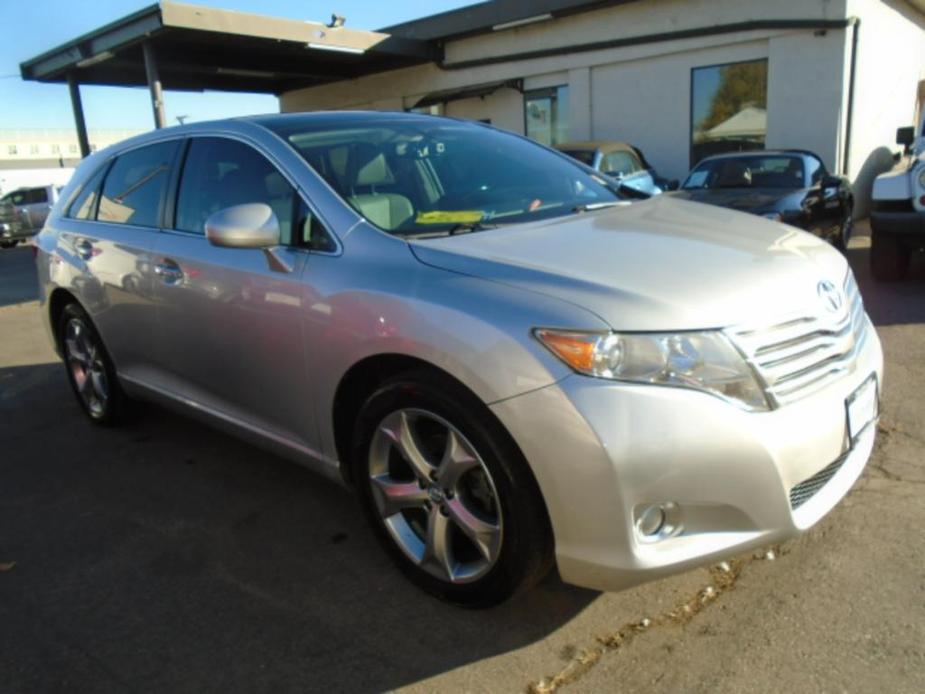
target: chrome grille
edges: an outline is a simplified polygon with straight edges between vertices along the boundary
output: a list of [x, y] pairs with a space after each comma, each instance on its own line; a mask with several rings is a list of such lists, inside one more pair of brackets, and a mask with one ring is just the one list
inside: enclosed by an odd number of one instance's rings
[[774, 407], [797, 400], [851, 371], [866, 336], [866, 319], [861, 296], [853, 275], [849, 272], [843, 284], [844, 299], [842, 308], [833, 314], [822, 309], [813, 315], [809, 313], [786, 316], [772, 325], [763, 327], [749, 326], [729, 330], [728, 334], [763, 380], [768, 395]]
[[842, 456], [809, 478], [795, 485], [790, 491], [789, 495], [791, 508], [795, 510], [807, 501], [829, 482], [842, 466], [848, 456]]

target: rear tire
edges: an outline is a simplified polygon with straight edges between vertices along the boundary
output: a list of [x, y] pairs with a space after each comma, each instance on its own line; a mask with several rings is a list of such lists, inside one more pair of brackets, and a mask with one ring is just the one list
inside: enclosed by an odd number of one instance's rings
[[15, 240], [2, 240], [0, 243], [0, 247], [5, 249], [12, 248], [16, 246], [18, 242]]
[[58, 322], [57, 333], [69, 382], [81, 408], [94, 423], [103, 426], [114, 426], [123, 422], [129, 413], [130, 402], [121, 387], [112, 361], [95, 327], [86, 312], [77, 303], [69, 303], [62, 311]]
[[433, 596], [467, 607], [491, 607], [535, 585], [553, 565], [553, 541], [549, 520], [536, 482], [520, 451], [488, 408], [463, 387], [427, 370], [404, 373], [383, 383], [363, 404], [354, 429], [353, 476], [366, 516], [386, 551], [406, 577]]
[[904, 246], [896, 235], [888, 233], [875, 231], [872, 233], [870, 262], [872, 275], [876, 280], [884, 282], [892, 282], [899, 281], [905, 278], [908, 270], [910, 255], [909, 249]]

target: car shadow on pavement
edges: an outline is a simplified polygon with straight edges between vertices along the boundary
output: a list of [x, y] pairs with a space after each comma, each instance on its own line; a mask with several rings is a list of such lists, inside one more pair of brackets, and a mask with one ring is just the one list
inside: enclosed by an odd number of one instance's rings
[[0, 573], [0, 690], [108, 690], [113, 688], [178, 691], [250, 690], [299, 691], [324, 690], [379, 691], [399, 687], [539, 641], [587, 607], [598, 594], [564, 585], [553, 575], [529, 594], [493, 610], [470, 611], [448, 606], [419, 592], [402, 577], [375, 542], [352, 495], [338, 485], [230, 437], [156, 407], [145, 407], [138, 419], [124, 428], [104, 429], [88, 423], [71, 396], [61, 364], [0, 368], [0, 562], [17, 562], [11, 570]]
[[851, 248], [848, 253], [848, 258], [857, 279], [864, 302], [865, 308], [873, 323], [878, 326], [925, 323], [925, 254], [916, 253], [912, 256], [907, 278], [903, 281], [887, 283], [875, 281], [871, 275], [869, 264], [869, 248]]

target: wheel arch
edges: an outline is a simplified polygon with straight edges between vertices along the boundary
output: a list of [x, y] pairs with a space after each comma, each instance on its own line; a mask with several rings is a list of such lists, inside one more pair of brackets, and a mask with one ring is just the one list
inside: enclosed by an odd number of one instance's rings
[[85, 310], [78, 298], [70, 291], [61, 287], [56, 287], [49, 296], [48, 303], [48, 319], [52, 337], [54, 341], [55, 348], [60, 357], [62, 354], [62, 347], [58, 327], [62, 313], [67, 305], [71, 303], [76, 304]]

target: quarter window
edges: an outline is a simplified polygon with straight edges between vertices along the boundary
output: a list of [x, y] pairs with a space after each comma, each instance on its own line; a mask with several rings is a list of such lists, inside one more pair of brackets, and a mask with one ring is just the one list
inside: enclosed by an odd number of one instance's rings
[[96, 218], [96, 210], [100, 186], [106, 171], [107, 167], [103, 165], [88, 181], [71, 204], [69, 211], [68, 216], [75, 219], [84, 220], [92, 220]]
[[213, 213], [232, 206], [251, 203], [265, 203], [271, 207], [279, 220], [281, 231], [281, 243], [288, 244], [299, 239], [293, 239], [293, 216], [296, 197], [295, 190], [275, 167], [263, 156], [247, 144], [224, 138], [196, 138], [191, 141], [183, 171], [177, 203], [176, 229], [203, 235], [206, 220]]
[[98, 221], [148, 227], [159, 227], [160, 211], [166, 190], [170, 169], [178, 143], [174, 141], [151, 145], [127, 152], [116, 159], [104, 183], [97, 216]]
[[567, 85], [546, 89], [529, 91], [524, 94], [525, 122], [525, 130], [528, 137], [548, 146], [567, 141], [569, 128], [569, 110], [568, 89]]
[[692, 69], [691, 84], [691, 137], [690, 166], [694, 166], [705, 157], [726, 152], [759, 150], [764, 148], [767, 129], [767, 98], [768, 64], [766, 59], [752, 61], [696, 68]]

